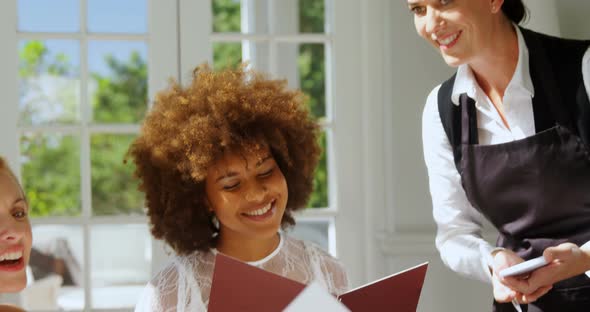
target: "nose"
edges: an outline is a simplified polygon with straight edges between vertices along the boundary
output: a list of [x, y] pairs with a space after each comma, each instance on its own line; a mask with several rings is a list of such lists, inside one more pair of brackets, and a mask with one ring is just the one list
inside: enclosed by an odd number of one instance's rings
[[0, 225], [0, 243], [13, 243], [19, 241], [23, 236], [23, 235], [22, 231], [19, 231], [17, 227], [13, 225], [9, 224], [4, 224]]
[[430, 9], [429, 11], [428, 9], [426, 20], [427, 18], [426, 25], [426, 32], [429, 34], [436, 33], [440, 27], [444, 22], [444, 20], [441, 16], [439, 10], [434, 9]]
[[259, 183], [254, 183], [254, 184], [250, 186], [245, 195], [245, 199], [249, 202], [256, 203], [260, 203], [264, 201], [267, 196], [268, 190], [266, 186], [266, 185]]

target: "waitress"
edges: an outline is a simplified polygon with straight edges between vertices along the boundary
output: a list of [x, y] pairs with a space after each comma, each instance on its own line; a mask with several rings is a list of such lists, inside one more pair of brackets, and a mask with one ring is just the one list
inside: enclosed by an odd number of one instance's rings
[[[428, 97], [423, 116], [423, 139], [425, 159], [429, 176], [434, 218], [438, 226], [436, 245], [445, 264], [457, 273], [493, 283], [494, 311], [514, 311], [514, 307], [527, 311], [590, 311], [590, 41], [567, 40], [537, 33], [517, 26], [525, 17], [525, 8], [521, 0], [408, 0], [408, 6], [413, 14], [417, 33], [439, 50], [447, 65], [458, 68], [455, 75], [434, 89]], [[497, 273], [503, 268], [543, 255], [550, 265], [536, 270], [527, 276], [500, 278]], [[481, 236], [483, 218], [490, 221], [499, 231], [497, 247], [490, 246]]]

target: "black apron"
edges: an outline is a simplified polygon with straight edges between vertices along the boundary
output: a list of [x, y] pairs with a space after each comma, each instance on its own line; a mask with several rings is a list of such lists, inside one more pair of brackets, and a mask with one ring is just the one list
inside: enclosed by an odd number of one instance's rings
[[[557, 122], [555, 126], [524, 139], [496, 145], [477, 145], [477, 117], [474, 101], [464, 94], [460, 96], [461, 118], [461, 158], [458, 165], [463, 186], [470, 203], [484, 215], [499, 231], [497, 245], [514, 251], [525, 260], [541, 256], [545, 248], [565, 242], [571, 242], [580, 246], [590, 240], [590, 149], [570, 128], [570, 122], [555, 99], [547, 99]], [[521, 305], [524, 311], [590, 311], [590, 278], [582, 274], [555, 284], [548, 293], [529, 305]], [[494, 311], [516, 311], [511, 303], [501, 304], [494, 302]]]

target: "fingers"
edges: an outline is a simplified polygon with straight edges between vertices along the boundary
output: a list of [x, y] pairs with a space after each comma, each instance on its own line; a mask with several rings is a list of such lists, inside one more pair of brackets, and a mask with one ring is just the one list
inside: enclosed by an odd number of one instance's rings
[[548, 262], [559, 261], [563, 261], [580, 255], [581, 251], [578, 246], [572, 243], [563, 243], [555, 247], [550, 247], [546, 249], [543, 253], [543, 255]]
[[528, 294], [521, 294], [521, 295], [517, 297], [518, 302], [521, 303], [526, 304], [534, 302], [547, 293], [552, 289], [552, 286], [543, 286], [532, 293], [527, 295]]
[[517, 277], [506, 277], [502, 278], [499, 278], [501, 282], [501, 283], [518, 292], [525, 294], [529, 294], [533, 293], [536, 288], [532, 289], [530, 283], [528, 279], [524, 279]]

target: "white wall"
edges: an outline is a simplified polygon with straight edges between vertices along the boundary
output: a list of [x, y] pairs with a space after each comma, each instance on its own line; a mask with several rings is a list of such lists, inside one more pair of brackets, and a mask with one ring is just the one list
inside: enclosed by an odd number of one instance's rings
[[556, 5], [559, 18], [559, 26], [563, 37], [590, 40], [590, 1], [586, 0], [558, 0]]

